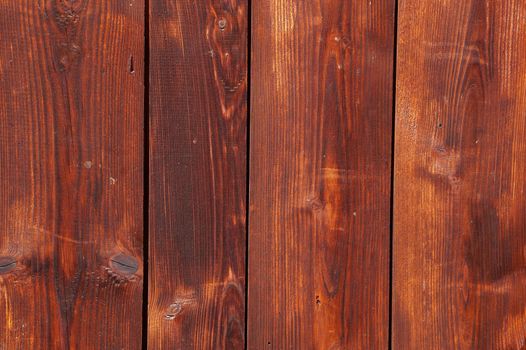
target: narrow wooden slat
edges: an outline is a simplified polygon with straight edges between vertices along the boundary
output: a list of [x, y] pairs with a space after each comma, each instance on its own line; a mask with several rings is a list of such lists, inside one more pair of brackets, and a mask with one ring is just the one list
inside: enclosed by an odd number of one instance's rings
[[394, 1], [343, 1], [260, 0], [252, 2], [252, 34], [250, 186], [248, 349], [386, 349], [388, 340], [390, 176], [394, 23]]
[[526, 230], [524, 193], [526, 189], [526, 59], [526, 3], [521, 0], [497, 1], [489, 0], [441, 1], [401, 0], [399, 16], [399, 46], [397, 90], [395, 184], [393, 349], [521, 349], [525, 347], [526, 309]]
[[139, 349], [141, 345], [143, 224], [142, 216], [143, 140], [143, 101], [144, 7], [141, 1], [107, 1], [101, 0], [65, 1], [4, 0], [0, 5], [0, 220], [0, 349]]
[[179, 0], [150, 0], [150, 205], [150, 225], [148, 346], [153, 349], [242, 349], [244, 345], [245, 319], [245, 288], [246, 146], [247, 44], [247, 0], [209, 1]]

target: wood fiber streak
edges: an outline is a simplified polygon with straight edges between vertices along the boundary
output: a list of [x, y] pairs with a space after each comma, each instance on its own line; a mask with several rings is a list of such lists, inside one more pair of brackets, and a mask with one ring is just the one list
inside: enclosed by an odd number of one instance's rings
[[247, 92], [247, 2], [243, 0], [211, 0], [205, 1], [183, 0], [150, 0], [150, 175], [149, 230], [150, 234], [148, 344], [153, 349], [243, 349], [245, 328], [246, 154]]
[[524, 196], [526, 188], [526, 59], [526, 3], [521, 0], [447, 0], [437, 1], [401, 0], [399, 16], [399, 44], [397, 84], [394, 231], [394, 270], [393, 349], [526, 349], [526, 200]]
[[[0, 3], [0, 208], [0, 349], [139, 349], [141, 345], [143, 225], [142, 215], [143, 139], [143, 32], [144, 10], [142, 1], [64, 0], [7, 0]], [[130, 270], [111, 268], [111, 261], [115, 255], [137, 265]], [[133, 75], [129, 69], [130, 57], [134, 63]]]
[[388, 341], [390, 178], [394, 20], [394, 1], [294, 0], [261, 0], [252, 2], [252, 33], [249, 258], [248, 349], [386, 349]]

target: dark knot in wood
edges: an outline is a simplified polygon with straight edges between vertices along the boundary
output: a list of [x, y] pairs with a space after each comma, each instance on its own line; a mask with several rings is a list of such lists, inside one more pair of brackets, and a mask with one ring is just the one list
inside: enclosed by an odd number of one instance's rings
[[226, 27], [227, 23], [226, 19], [222, 18], [218, 20], [218, 26], [220, 30], [224, 30]]
[[16, 266], [17, 263], [15, 258], [8, 256], [4, 256], [0, 257], [0, 274], [5, 274], [10, 272], [14, 270]]
[[110, 259], [110, 265], [111, 269], [117, 272], [127, 275], [131, 275], [137, 272], [139, 265], [137, 259], [131, 256], [127, 255], [121, 253], [115, 256]]

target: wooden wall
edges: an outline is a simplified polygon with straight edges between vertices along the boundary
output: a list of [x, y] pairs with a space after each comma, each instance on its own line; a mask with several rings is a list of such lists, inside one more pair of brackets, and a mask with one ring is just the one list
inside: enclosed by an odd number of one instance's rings
[[0, 322], [0, 349], [322, 349], [526, 349], [526, 199], [526, 3], [520, 0], [201, 0], [0, 0]]

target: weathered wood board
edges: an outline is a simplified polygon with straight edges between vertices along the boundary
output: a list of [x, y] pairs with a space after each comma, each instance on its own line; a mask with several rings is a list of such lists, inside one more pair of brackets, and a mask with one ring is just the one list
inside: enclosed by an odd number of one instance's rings
[[143, 213], [144, 29], [144, 3], [140, 1], [38, 1], [4, 0], [0, 5], [0, 209], [0, 349], [141, 349], [143, 255]]
[[246, 216], [247, 60], [248, 5], [246, 0], [217, 1], [165, 0], [150, 0], [150, 153], [149, 286], [148, 344], [151, 349], [243, 349], [245, 341], [245, 260]]
[[248, 349], [386, 349], [388, 345], [389, 309], [390, 190], [393, 81], [394, 1], [331, 1], [263, 0], [252, 2], [251, 108], [249, 254]]
[[525, 345], [526, 315], [526, 288], [525, 279], [526, 249], [525, 192], [526, 186], [526, 59], [526, 2], [519, 0], [500, 1], [452, 0], [435, 1], [401, 0], [399, 12], [395, 164], [394, 220], [393, 331], [393, 349], [523, 349]]

